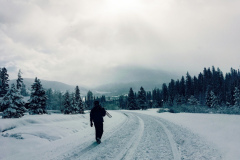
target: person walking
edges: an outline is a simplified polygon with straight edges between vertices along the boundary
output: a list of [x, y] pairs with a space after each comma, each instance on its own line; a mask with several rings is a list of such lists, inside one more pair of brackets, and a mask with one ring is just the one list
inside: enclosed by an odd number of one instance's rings
[[90, 123], [91, 127], [93, 127], [93, 123], [94, 121], [95, 131], [96, 137], [95, 137], [98, 144], [102, 143], [101, 142], [101, 138], [103, 134], [103, 124], [104, 120], [103, 118], [106, 114], [106, 110], [102, 107], [101, 106], [99, 103], [99, 101], [94, 101], [94, 106], [91, 111], [90, 114]]

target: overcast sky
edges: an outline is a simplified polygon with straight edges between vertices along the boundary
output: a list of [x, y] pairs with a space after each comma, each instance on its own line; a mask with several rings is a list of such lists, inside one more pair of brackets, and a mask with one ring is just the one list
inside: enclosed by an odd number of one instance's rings
[[228, 72], [231, 68], [240, 69], [240, 0], [234, 0], [123, 0], [8, 0], [0, 0], [0, 67], [6, 67], [11, 79], [16, 78], [19, 68], [23, 73], [23, 78], [33, 78], [37, 77], [41, 79], [58, 81], [74, 85], [82, 85], [93, 86], [118, 81], [118, 77], [131, 81], [127, 74], [124, 78], [124, 71], [127, 72], [127, 67], [138, 69], [151, 70], [167, 72], [179, 75], [186, 75], [187, 70], [192, 76], [202, 72], [204, 67], [210, 67], [213, 65], [220, 68], [224, 72]]

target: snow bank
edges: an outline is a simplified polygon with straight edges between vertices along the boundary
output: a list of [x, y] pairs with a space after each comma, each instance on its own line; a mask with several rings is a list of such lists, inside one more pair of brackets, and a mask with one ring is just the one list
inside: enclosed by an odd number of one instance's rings
[[[39, 159], [47, 153], [55, 154], [57, 155], [51, 155], [53, 157], [68, 151], [77, 146], [85, 141], [95, 141], [95, 133], [94, 126], [92, 129], [90, 126], [89, 112], [87, 110], [86, 114], [68, 115], [59, 114], [43, 115], [25, 115], [24, 117], [17, 119], [0, 119], [0, 129], [1, 133], [0, 138], [1, 145], [0, 146], [0, 159], [14, 160], [16, 159], [20, 160], [31, 159], [36, 159], [36, 155]], [[109, 111], [113, 118], [104, 117], [104, 121], [105, 119], [104, 127], [106, 131], [111, 130], [126, 119], [124, 115], [115, 112]], [[59, 149], [59, 151], [55, 153], [52, 153], [49, 151]]]

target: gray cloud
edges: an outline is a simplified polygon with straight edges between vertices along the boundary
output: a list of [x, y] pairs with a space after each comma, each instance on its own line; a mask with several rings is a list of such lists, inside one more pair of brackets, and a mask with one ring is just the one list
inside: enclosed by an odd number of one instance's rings
[[21, 69], [24, 77], [32, 78], [36, 76], [43, 79], [60, 81], [71, 84], [97, 85], [115, 81], [126, 80], [120, 76], [129, 73], [129, 81], [134, 80], [138, 77], [137, 73], [131, 77], [134, 71], [133, 66], [140, 66], [141, 70], [158, 70], [183, 75], [188, 71], [193, 74], [198, 74], [205, 67], [210, 67], [214, 65], [221, 68], [224, 72], [229, 71], [230, 67], [239, 68], [240, 32], [239, 33], [240, 18], [240, 12], [238, 8], [240, 2], [236, 0], [228, 1], [221, 0], [201, 1], [194, 1], [180, 0], [166, 1], [162, 0], [158, 1], [134, 0], [130, 1], [124, 0], [118, 2], [113, 0], [95, 1], [90, 1], [74, 0], [70, 2], [66, 0], [58, 1], [42, 1], [36, 0], [12, 1], [0, 0], [0, 4], [1, 8], [0, 13], [0, 67], [7, 67], [16, 69], [10, 69], [9, 73], [12, 78], [16, 77], [18, 69]]

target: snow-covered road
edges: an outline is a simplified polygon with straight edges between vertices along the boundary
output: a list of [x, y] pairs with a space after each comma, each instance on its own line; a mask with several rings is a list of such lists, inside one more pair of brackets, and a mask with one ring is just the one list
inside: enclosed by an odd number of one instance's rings
[[[112, 111], [113, 119], [105, 118], [104, 128], [104, 132], [101, 144], [98, 145], [94, 140], [94, 128], [88, 127], [89, 123], [85, 122], [86, 126], [84, 129], [80, 129], [81, 133], [77, 132], [68, 136], [64, 136], [58, 139], [54, 139], [43, 144], [34, 146], [33, 144], [31, 149], [4, 157], [1, 158], [6, 159], [17, 159], [45, 159], [60, 160], [58, 159], [72, 160], [105, 159], [114, 159], [118, 160], [123, 159], [129, 160], [134, 159], [172, 160], [191, 159], [214, 159], [218, 160], [222, 159], [222, 154], [209, 143], [189, 130], [156, 116], [143, 114], [134, 112], [122, 111]], [[23, 133], [22, 135], [23, 138], [27, 139]], [[71, 123], [74, 121], [64, 122], [67, 123]], [[11, 130], [9, 130], [9, 134], [11, 134]], [[87, 115], [85, 120], [88, 120]], [[20, 134], [19, 130], [17, 134]], [[12, 132], [14, 133], [14, 128]]]

